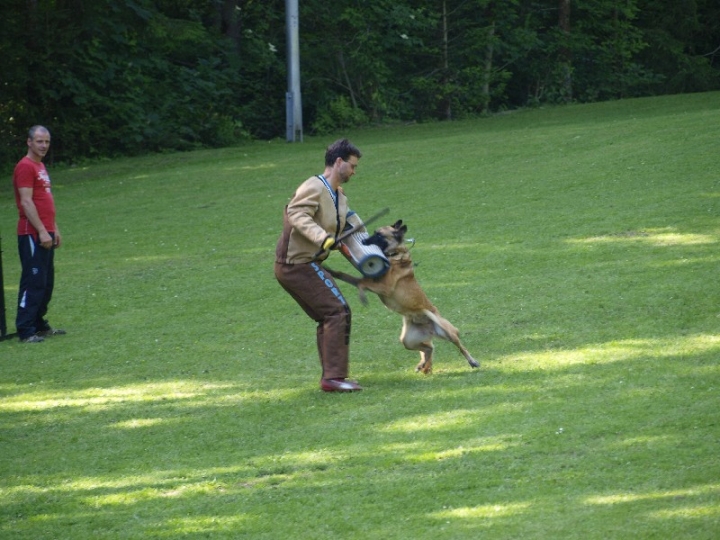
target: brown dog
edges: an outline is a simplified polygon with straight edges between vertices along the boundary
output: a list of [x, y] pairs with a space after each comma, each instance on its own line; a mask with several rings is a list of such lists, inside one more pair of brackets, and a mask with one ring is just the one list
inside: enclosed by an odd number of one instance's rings
[[480, 365], [460, 342], [458, 330], [448, 321], [440, 315], [436, 307], [431, 303], [414, 276], [413, 265], [409, 251], [403, 241], [408, 228], [399, 220], [393, 225], [377, 229], [373, 235], [362, 242], [367, 245], [373, 244], [379, 246], [390, 262], [390, 267], [384, 275], [378, 278], [359, 278], [327, 268], [328, 272], [336, 278], [358, 287], [361, 303], [367, 304], [366, 290], [376, 293], [384, 304], [391, 310], [402, 315], [404, 320], [400, 340], [406, 349], [419, 351], [421, 359], [415, 370], [427, 374], [432, 371], [433, 336], [453, 342], [474, 369]]

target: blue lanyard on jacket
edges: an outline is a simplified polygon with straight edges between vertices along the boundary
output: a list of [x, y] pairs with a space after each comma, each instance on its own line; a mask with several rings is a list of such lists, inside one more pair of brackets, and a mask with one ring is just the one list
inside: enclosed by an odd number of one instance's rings
[[329, 183], [322, 173], [318, 177], [324, 184], [326, 188], [330, 194], [333, 200], [336, 210], [336, 229], [335, 238], [340, 231], [340, 225], [339, 204], [337, 192], [333, 191]]
[[332, 189], [329, 183], [322, 173], [318, 177], [324, 184], [331, 196], [335, 205], [336, 209], [338, 209], [338, 201], [337, 192], [332, 190]]

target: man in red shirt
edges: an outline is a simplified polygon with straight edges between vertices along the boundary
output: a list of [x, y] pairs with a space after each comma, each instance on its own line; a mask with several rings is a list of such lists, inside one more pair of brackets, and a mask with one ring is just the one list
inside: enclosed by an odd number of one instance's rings
[[18, 247], [22, 270], [19, 289], [16, 328], [21, 342], [28, 343], [42, 342], [47, 336], [66, 334], [64, 330], [52, 328], [45, 318], [54, 287], [54, 250], [61, 245], [61, 235], [56, 223], [54, 199], [52, 195], [50, 178], [42, 161], [50, 147], [50, 133], [44, 126], [35, 126], [30, 129], [27, 142], [28, 154], [19, 161], [14, 170], [13, 181], [16, 202], [19, 213], [18, 230]]

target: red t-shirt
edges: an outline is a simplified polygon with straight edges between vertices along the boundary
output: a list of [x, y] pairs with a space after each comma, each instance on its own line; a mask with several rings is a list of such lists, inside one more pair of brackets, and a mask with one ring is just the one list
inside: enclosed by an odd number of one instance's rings
[[54, 201], [51, 191], [51, 183], [49, 175], [43, 163], [37, 163], [26, 156], [19, 161], [14, 171], [13, 180], [16, 203], [19, 212], [18, 235], [31, 235], [36, 236], [38, 233], [26, 217], [20, 202], [19, 188], [32, 188], [34, 193], [32, 198], [37, 210], [40, 219], [48, 232], [55, 232], [55, 225], [56, 213]]

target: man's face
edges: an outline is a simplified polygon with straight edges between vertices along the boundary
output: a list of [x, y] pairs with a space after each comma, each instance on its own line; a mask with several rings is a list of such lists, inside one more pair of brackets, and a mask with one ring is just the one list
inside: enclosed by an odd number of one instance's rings
[[31, 158], [37, 161], [41, 161], [45, 156], [49, 149], [50, 145], [50, 135], [48, 131], [44, 130], [37, 130], [34, 134], [33, 138], [28, 138], [27, 142]]
[[339, 157], [339, 174], [342, 183], [347, 182], [355, 173], [356, 168], [358, 164], [358, 156], [351, 155], [347, 161], [341, 160]]

